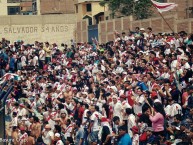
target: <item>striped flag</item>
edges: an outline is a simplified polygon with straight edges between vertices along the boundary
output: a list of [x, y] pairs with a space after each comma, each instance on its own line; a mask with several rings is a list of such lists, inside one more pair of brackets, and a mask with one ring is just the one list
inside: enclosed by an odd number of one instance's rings
[[160, 3], [156, 1], [152, 0], [151, 0], [155, 8], [156, 6], [157, 9], [160, 13], [168, 11], [176, 7], [177, 6], [179, 6], [177, 4], [173, 3]]
[[19, 75], [12, 73], [6, 73], [0, 80], [0, 84], [4, 83], [6, 81], [11, 79], [18, 80], [20, 79]]

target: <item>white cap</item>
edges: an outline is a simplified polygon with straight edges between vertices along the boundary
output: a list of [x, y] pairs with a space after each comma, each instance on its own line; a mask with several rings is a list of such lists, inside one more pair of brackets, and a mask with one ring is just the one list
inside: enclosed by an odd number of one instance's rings
[[60, 134], [59, 133], [55, 133], [55, 137], [60, 137]]
[[112, 98], [114, 99], [118, 99], [118, 96], [117, 95], [113, 95]]
[[140, 28], [140, 31], [145, 31], [145, 29], [144, 28]]
[[111, 86], [110, 89], [113, 89], [114, 92], [117, 92], [117, 88], [115, 86]]
[[23, 121], [27, 121], [27, 118], [24, 117], [20, 120]]

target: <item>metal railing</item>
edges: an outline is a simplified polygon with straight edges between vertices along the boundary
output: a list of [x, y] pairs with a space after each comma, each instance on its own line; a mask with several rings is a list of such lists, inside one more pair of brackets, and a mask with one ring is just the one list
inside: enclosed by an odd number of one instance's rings
[[[7, 98], [11, 92], [12, 92], [14, 87], [13, 88], [13, 83], [10, 79], [10, 81], [7, 81], [2, 84], [1, 83], [0, 89], [1, 87], [0, 92], [0, 123], [1, 121], [0, 126], [0, 138], [2, 139], [6, 139], [6, 131], [5, 116], [5, 107]], [[6, 142], [1, 142], [0, 145], [6, 145]]]

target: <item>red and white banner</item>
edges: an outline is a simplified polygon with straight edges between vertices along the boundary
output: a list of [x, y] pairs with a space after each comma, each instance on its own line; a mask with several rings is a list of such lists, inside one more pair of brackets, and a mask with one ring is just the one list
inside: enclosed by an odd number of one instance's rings
[[151, 0], [155, 8], [156, 6], [157, 9], [160, 13], [168, 11], [176, 7], [177, 6], [179, 6], [177, 4], [173, 3], [160, 3], [156, 1], [152, 0]]
[[11, 79], [18, 80], [19, 80], [19, 75], [12, 73], [7, 73], [1, 78], [0, 79], [0, 84], [1, 84], [6, 81]]

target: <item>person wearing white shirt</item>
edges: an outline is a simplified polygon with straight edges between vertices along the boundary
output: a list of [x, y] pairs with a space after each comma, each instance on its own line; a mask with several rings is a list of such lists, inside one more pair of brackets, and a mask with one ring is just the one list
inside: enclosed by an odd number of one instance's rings
[[43, 136], [42, 134], [42, 138], [45, 144], [47, 145], [51, 145], [53, 140], [54, 140], [54, 133], [51, 129], [51, 127], [48, 123], [45, 127], [45, 128], [42, 132]]
[[15, 112], [13, 112], [12, 116], [11, 125], [10, 123], [10, 128], [14, 126], [18, 126], [18, 122], [17, 113]]
[[175, 101], [171, 99], [173, 98], [170, 98], [168, 99], [169, 103], [165, 108], [166, 116], [170, 117], [169, 118], [169, 124], [171, 124], [174, 120], [174, 116], [178, 114], [182, 115], [182, 108], [179, 104], [174, 102]]
[[122, 40], [125, 41], [129, 40], [129, 37], [125, 35], [127, 34], [124, 32], [122, 32]]
[[27, 114], [27, 110], [24, 108], [25, 106], [21, 104], [19, 109], [18, 116], [20, 116], [25, 117]]
[[56, 145], [64, 145], [64, 144], [61, 139], [61, 137], [59, 133], [55, 133], [55, 135]]
[[27, 60], [25, 55], [23, 54], [22, 53], [21, 62], [21, 66], [24, 67], [26, 66], [26, 62]]
[[33, 66], [37, 66], [38, 64], [38, 57], [34, 52], [33, 57], [33, 58], [32, 62]]
[[71, 124], [71, 120], [69, 119], [67, 119], [67, 123], [66, 124], [67, 126], [64, 131], [64, 135], [65, 139], [72, 143], [73, 141], [72, 137], [73, 125]]
[[190, 69], [190, 66], [188, 62], [188, 58], [186, 57], [181, 57], [181, 61], [182, 67], [181, 66], [182, 70], [185, 69]]
[[44, 51], [43, 46], [40, 46], [39, 57], [39, 64], [40, 68], [43, 68], [43, 63], [45, 60], [45, 49]]
[[173, 54], [172, 55], [172, 60], [171, 65], [171, 69], [172, 73], [174, 70], [175, 72], [179, 63], [176, 56]]
[[166, 65], [163, 69], [163, 73], [161, 74], [160, 78], [169, 79], [170, 75], [168, 72], [169, 72], [169, 69]]
[[92, 114], [90, 118], [91, 121], [88, 129], [92, 136], [92, 137], [89, 142], [90, 144], [92, 143], [96, 143], [97, 145], [98, 141], [98, 138], [99, 128], [100, 130], [99, 125], [99, 116], [100, 118], [98, 111], [97, 113], [96, 109], [94, 105], [91, 105], [90, 108], [90, 110]]
[[112, 99], [113, 97], [113, 117], [118, 116], [119, 117], [121, 122], [122, 122], [123, 118], [122, 114], [123, 110], [122, 104], [119, 102], [118, 101], [118, 97], [115, 95], [113, 95]]
[[136, 126], [136, 120], [135, 115], [131, 112], [133, 112], [131, 108], [127, 108], [126, 111], [127, 116], [128, 114], [128, 120], [127, 118], [128, 122], [127, 120], [128, 133], [132, 139], [133, 136], [133, 132], [132, 134], [131, 128], [134, 126]]
[[141, 88], [138, 88], [137, 91], [137, 95], [135, 100], [134, 109], [134, 113], [137, 114], [142, 113], [142, 107], [145, 102], [145, 99]]

